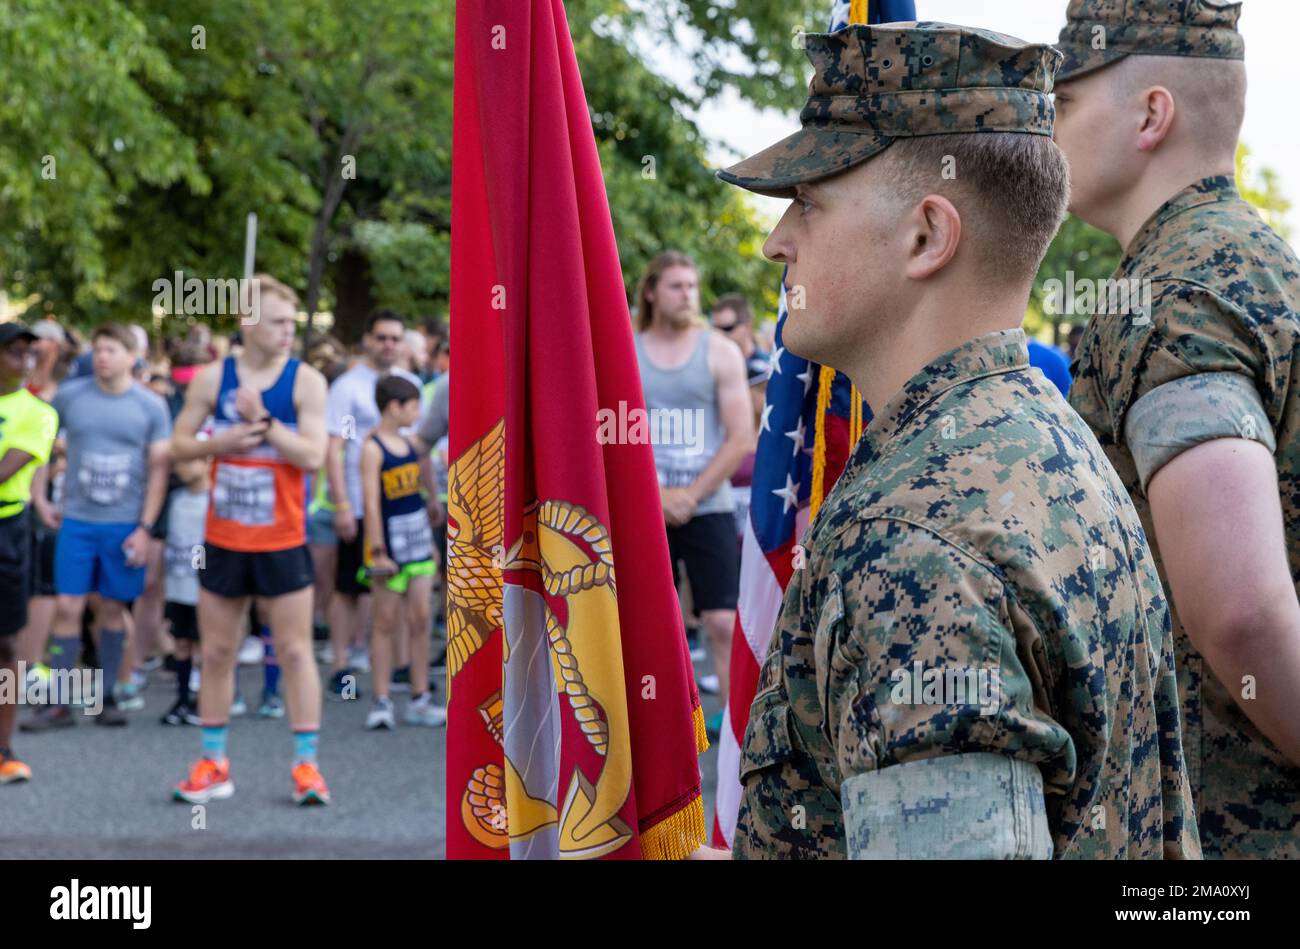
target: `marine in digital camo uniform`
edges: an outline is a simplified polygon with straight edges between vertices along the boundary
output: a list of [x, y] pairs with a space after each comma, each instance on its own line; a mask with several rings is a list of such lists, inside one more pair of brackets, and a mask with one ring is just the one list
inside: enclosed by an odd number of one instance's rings
[[[875, 417], [803, 539], [807, 560], [789, 585], [753, 703], [741, 758], [742, 801], [732, 850], [736, 858], [941, 857], [1199, 857], [1199, 849], [1181, 752], [1169, 613], [1135, 510], [1092, 434], [1041, 374], [1030, 370], [1023, 331], [1010, 329], [971, 340], [925, 366]], [[870, 158], [901, 136], [993, 131], [1051, 135], [1053, 109], [1048, 95], [1060, 53], [986, 31], [933, 23], [860, 26], [805, 38], [815, 70], [800, 132], [723, 173], [722, 179], [764, 194], [829, 177]], [[945, 677], [945, 693], [927, 692], [935, 674]]]
[[[1264, 443], [1275, 455], [1291, 576], [1300, 578], [1300, 393], [1293, 356], [1300, 344], [1300, 260], [1239, 194], [1232, 179], [1225, 176], [1196, 181], [1176, 193], [1146, 222], [1128, 248], [1114, 278], [1151, 282], [1151, 312], [1140, 314], [1099, 313], [1091, 319], [1078, 351], [1070, 402], [1092, 428], [1135, 502], [1165, 581], [1145, 490], [1155, 472], [1183, 451], [1215, 438], [1251, 438]], [[1183, 717], [1183, 741], [1205, 857], [1300, 857], [1300, 773], [1256, 727], [1200, 656], [1174, 612], [1174, 635]], [[1242, 4], [1199, 0], [1073, 0], [1058, 45], [1067, 56], [1057, 82], [1075, 79], [1135, 54], [1244, 60], [1244, 43], [1236, 28]]]

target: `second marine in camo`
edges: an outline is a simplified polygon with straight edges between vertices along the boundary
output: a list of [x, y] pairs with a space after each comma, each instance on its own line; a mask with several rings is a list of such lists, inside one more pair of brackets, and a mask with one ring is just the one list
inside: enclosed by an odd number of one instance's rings
[[1071, 164], [1074, 212], [1112, 235], [1127, 249], [1110, 286], [1128, 291], [1102, 297], [1079, 345], [1071, 403], [1093, 429], [1138, 509], [1173, 607], [1185, 751], [1205, 856], [1300, 858], [1300, 610], [1294, 578], [1300, 577], [1300, 387], [1294, 355], [1300, 348], [1300, 259], [1240, 195], [1232, 177], [1245, 104], [1244, 42], [1236, 27], [1242, 4], [1201, 0], [1072, 1], [1060, 44], [1067, 58], [1057, 88], [1057, 140]]

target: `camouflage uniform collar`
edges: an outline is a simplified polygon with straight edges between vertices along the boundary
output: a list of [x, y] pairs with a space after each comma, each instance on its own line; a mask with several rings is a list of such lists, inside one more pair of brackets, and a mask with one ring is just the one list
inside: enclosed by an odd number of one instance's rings
[[1130, 244], [1125, 255], [1127, 261], [1138, 256], [1168, 222], [1187, 211], [1210, 204], [1241, 199], [1232, 176], [1220, 175], [1207, 177], [1184, 188], [1164, 203], [1146, 222]]
[[994, 332], [973, 339], [938, 357], [913, 376], [874, 419], [867, 429], [855, 455], [856, 461], [865, 442], [873, 443], [872, 452], [880, 450], [912, 420], [922, 408], [950, 389], [983, 377], [1023, 369], [1029, 366], [1026, 339], [1023, 329], [1018, 328]]

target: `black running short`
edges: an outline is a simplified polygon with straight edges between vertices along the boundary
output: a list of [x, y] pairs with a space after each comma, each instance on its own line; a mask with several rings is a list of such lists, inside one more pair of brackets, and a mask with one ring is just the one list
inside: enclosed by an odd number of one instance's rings
[[695, 611], [731, 610], [737, 607], [739, 574], [739, 554], [735, 533], [735, 517], [731, 511], [711, 514], [698, 515], [680, 527], [667, 526], [667, 537], [675, 585], [679, 578], [679, 561], [684, 563]]
[[164, 611], [165, 618], [169, 622], [171, 634], [174, 639], [195, 642], [199, 641], [199, 632], [196, 606], [172, 601], [166, 601]]
[[370, 588], [358, 581], [358, 572], [363, 565], [365, 530], [363, 520], [357, 518], [357, 533], [351, 542], [345, 542], [340, 539], [337, 546], [335, 585], [335, 591], [341, 595], [356, 596], [371, 593]]
[[51, 531], [42, 524], [37, 524], [38, 516], [33, 512], [30, 516], [33, 523], [32, 538], [32, 570], [31, 595], [35, 597], [52, 597], [58, 595], [54, 580], [55, 549], [57, 544], [57, 532]]
[[198, 573], [201, 588], [217, 595], [229, 598], [239, 598], [249, 596], [274, 597], [292, 593], [312, 585], [314, 581], [313, 564], [308, 547], [304, 545], [284, 550], [265, 552], [245, 552], [228, 550], [209, 543], [204, 546], [205, 561]]
[[26, 625], [28, 617], [28, 601], [31, 591], [31, 553], [32, 543], [29, 510], [24, 507], [14, 514], [0, 519], [0, 610], [0, 637], [13, 636]]

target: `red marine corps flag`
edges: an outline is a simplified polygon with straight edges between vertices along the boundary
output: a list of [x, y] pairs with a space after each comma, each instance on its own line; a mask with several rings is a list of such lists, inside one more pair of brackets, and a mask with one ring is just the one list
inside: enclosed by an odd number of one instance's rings
[[461, 0], [456, 10], [451, 321], [459, 355], [452, 381], [448, 507], [448, 650], [447, 851], [450, 858], [671, 858], [684, 856], [706, 840], [697, 753], [704, 747], [703, 724], [670, 571], [657, 480], [643, 422], [644, 408], [624, 287], [588, 110], [561, 0]]

